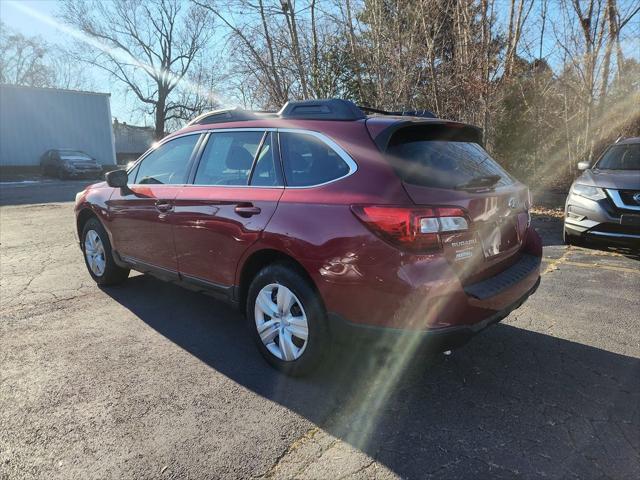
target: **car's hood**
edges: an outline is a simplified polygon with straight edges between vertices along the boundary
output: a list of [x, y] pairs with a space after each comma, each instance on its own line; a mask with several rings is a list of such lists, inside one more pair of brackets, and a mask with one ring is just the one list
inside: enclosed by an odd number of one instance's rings
[[87, 157], [79, 156], [69, 156], [63, 155], [59, 158], [64, 161], [68, 161], [72, 163], [97, 163], [96, 160]]
[[578, 183], [612, 189], [635, 190], [640, 188], [640, 170], [599, 170], [587, 170], [575, 181]]

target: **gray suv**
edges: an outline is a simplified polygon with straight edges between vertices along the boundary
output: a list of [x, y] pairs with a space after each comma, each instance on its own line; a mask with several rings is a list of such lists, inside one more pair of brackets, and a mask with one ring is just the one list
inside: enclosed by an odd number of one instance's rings
[[602, 243], [614, 246], [624, 246], [636, 249], [640, 248], [640, 136], [619, 141], [609, 146], [590, 169], [588, 162], [579, 162], [578, 168], [585, 171], [572, 184], [565, 206], [564, 238], [566, 244], [579, 244], [587, 241]]

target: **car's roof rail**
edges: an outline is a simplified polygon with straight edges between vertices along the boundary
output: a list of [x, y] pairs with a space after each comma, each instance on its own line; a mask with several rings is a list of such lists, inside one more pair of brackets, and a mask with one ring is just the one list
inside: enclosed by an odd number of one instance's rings
[[236, 108], [229, 109], [222, 109], [206, 112], [200, 115], [187, 124], [187, 126], [202, 124], [224, 123], [240, 121], [256, 120], [264, 117], [275, 116], [275, 112], [259, 111], [253, 111]]
[[187, 126], [209, 124], [256, 120], [264, 118], [278, 118], [312, 120], [328, 120], [349, 121], [365, 119], [368, 113], [395, 116], [407, 116], [431, 118], [437, 118], [434, 114], [427, 110], [399, 111], [392, 112], [370, 107], [359, 106], [347, 99], [329, 99], [294, 101], [288, 101], [279, 112], [267, 111], [252, 111], [239, 108], [223, 109], [206, 112], [193, 119]]
[[407, 116], [429, 118], [437, 118], [437, 116], [432, 112], [428, 110], [421, 110], [399, 111], [388, 111], [370, 107], [364, 106], [358, 106], [358, 108], [365, 112], [383, 115], [396, 116]]

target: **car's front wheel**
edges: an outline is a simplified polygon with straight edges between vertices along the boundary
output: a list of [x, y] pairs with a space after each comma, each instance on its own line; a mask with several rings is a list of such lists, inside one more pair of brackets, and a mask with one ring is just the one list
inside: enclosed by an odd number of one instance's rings
[[563, 228], [563, 241], [566, 245], [581, 246], [585, 244], [584, 240], [580, 236], [569, 233], [566, 228]]
[[82, 247], [87, 268], [90, 274], [96, 283], [104, 286], [117, 284], [122, 282], [128, 277], [130, 270], [125, 268], [119, 267], [115, 262], [113, 258], [111, 245], [106, 231], [100, 222], [95, 218], [91, 218], [86, 223], [83, 229], [82, 238]]
[[324, 352], [329, 346], [329, 338], [324, 308], [318, 295], [305, 277], [292, 266], [285, 264], [273, 264], [261, 270], [252, 282], [248, 290], [246, 312], [249, 327], [261, 353], [268, 362], [277, 369], [289, 375], [300, 375], [308, 373], [320, 363]]

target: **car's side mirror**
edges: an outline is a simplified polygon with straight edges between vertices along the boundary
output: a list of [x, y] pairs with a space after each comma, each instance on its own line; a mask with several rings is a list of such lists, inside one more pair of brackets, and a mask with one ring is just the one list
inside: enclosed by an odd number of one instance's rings
[[128, 180], [128, 175], [126, 170], [113, 170], [105, 174], [105, 178], [107, 183], [110, 187], [119, 188], [127, 188]]
[[577, 164], [578, 170], [582, 171], [586, 170], [590, 168], [590, 163], [586, 161], [582, 161]]

